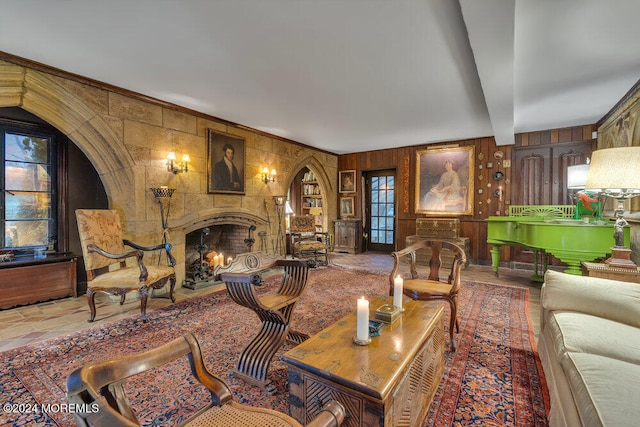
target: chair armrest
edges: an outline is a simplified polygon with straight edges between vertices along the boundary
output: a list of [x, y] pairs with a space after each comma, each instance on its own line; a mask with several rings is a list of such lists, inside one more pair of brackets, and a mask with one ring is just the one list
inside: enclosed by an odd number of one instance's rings
[[136, 257], [138, 266], [140, 270], [139, 280], [142, 281], [146, 280], [148, 276], [148, 272], [146, 268], [143, 263], [143, 254], [142, 250], [137, 249], [121, 254], [112, 254], [92, 244], [87, 245], [87, 252], [94, 252], [111, 259], [118, 260], [122, 261], [130, 257]]
[[345, 409], [340, 403], [334, 400], [330, 400], [326, 405], [324, 405], [320, 413], [312, 420], [307, 425], [307, 427], [328, 427], [339, 426], [343, 423], [345, 416]]
[[175, 266], [175, 259], [171, 253], [172, 244], [168, 243], [159, 244], [150, 246], [143, 246], [129, 240], [123, 238], [123, 243], [126, 245], [142, 251], [152, 251], [157, 250], [164, 249], [169, 259], [169, 266]]
[[120, 254], [113, 254], [108, 252], [93, 244], [89, 244], [87, 247], [87, 252], [94, 252], [99, 254], [110, 259], [119, 260], [123, 260], [132, 257], [136, 257], [140, 259], [143, 257], [143, 253], [139, 250], [134, 250], [130, 251]]

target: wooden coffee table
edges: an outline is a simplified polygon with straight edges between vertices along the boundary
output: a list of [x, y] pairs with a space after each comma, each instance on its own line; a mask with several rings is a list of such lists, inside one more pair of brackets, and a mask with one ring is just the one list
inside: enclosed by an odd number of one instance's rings
[[[422, 423], [442, 376], [444, 365], [444, 339], [442, 315], [444, 309], [434, 302], [405, 301], [405, 311], [393, 324], [384, 324], [379, 337], [373, 337], [370, 344], [361, 347], [352, 341], [356, 331], [356, 312], [351, 313], [283, 355], [283, 360], [288, 367], [291, 415], [304, 425], [320, 411], [323, 404], [334, 398], [343, 404], [348, 415], [342, 426], [416, 426]], [[370, 319], [374, 318], [375, 309], [391, 301], [379, 298], [370, 301]]]

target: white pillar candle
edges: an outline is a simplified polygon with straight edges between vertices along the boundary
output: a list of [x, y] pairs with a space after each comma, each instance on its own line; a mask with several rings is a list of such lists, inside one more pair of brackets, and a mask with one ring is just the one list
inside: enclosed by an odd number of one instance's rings
[[402, 309], [403, 283], [403, 281], [402, 277], [398, 276], [394, 279], [394, 288], [393, 305], [399, 308], [400, 309]]
[[369, 301], [363, 297], [357, 301], [357, 325], [356, 338], [361, 341], [365, 341], [369, 339]]
[[218, 255], [219, 259], [218, 257], [218, 264], [220, 267], [224, 267], [224, 257], [222, 253]]
[[229, 265], [231, 263], [232, 259], [232, 257], [228, 257], [227, 260], [227, 264], [225, 265]]

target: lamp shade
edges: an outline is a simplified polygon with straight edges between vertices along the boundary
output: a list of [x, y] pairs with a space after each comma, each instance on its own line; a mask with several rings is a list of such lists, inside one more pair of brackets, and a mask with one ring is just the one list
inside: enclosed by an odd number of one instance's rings
[[640, 147], [621, 147], [597, 150], [593, 152], [585, 187], [588, 190], [621, 193], [640, 193]]
[[567, 189], [584, 189], [586, 184], [587, 174], [588, 174], [590, 165], [588, 164], [580, 164], [567, 167]]

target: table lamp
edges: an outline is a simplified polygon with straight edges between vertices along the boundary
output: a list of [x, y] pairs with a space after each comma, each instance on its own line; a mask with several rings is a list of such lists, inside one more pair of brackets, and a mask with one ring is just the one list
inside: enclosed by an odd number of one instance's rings
[[640, 174], [638, 170], [640, 163], [640, 147], [620, 147], [597, 150], [593, 152], [585, 187], [586, 189], [617, 200], [617, 206], [615, 210], [616, 220], [614, 227], [614, 235], [615, 245], [612, 249], [613, 255], [606, 262], [612, 267], [636, 269], [638, 267], [630, 259], [631, 250], [624, 245], [624, 227], [629, 225], [623, 217], [625, 200], [635, 197], [640, 195]]

